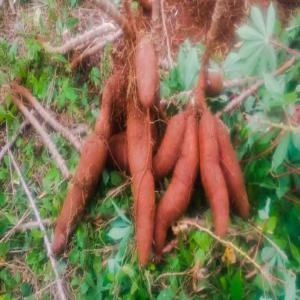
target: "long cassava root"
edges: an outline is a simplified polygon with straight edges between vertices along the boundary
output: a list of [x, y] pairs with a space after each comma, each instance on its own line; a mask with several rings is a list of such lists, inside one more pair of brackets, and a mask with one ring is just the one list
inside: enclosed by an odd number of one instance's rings
[[233, 205], [241, 216], [245, 218], [249, 217], [249, 204], [242, 171], [238, 161], [237, 156], [230, 141], [229, 135], [225, 126], [221, 120], [215, 117], [217, 135], [220, 153], [221, 168], [222, 168], [224, 174], [228, 189]]
[[82, 214], [85, 208], [87, 202], [92, 195], [94, 191], [100, 175], [101, 174], [106, 162], [108, 154], [108, 143], [111, 133], [111, 126], [112, 104], [113, 101], [118, 89], [117, 85], [120, 79], [119, 73], [115, 73], [108, 81], [103, 92], [101, 107], [101, 112], [96, 122], [94, 131], [86, 140], [82, 149], [81, 156], [72, 181], [72, 184], [68, 192], [58, 219], [57, 219], [52, 247], [53, 252], [57, 254], [63, 251], [67, 243], [69, 236], [73, 230], [79, 218]]
[[155, 232], [154, 236], [156, 253], [160, 256], [164, 247], [168, 228], [175, 221], [185, 212], [189, 204], [195, 179], [197, 174], [198, 166], [198, 151], [197, 128], [197, 122], [194, 113], [190, 111], [187, 118], [184, 134], [184, 138], [181, 147], [180, 154], [173, 173], [171, 181], [164, 196], [159, 203], [159, 205], [156, 213], [155, 228]]
[[155, 208], [154, 178], [152, 172], [152, 133], [150, 121], [150, 113], [148, 108], [146, 112], [140, 110], [132, 100], [128, 105], [127, 127], [128, 159], [130, 171], [132, 178], [132, 186], [134, 198], [134, 208], [137, 248], [139, 261], [141, 265], [146, 265], [148, 262], [151, 254], [154, 224]]
[[205, 110], [202, 116], [199, 125], [199, 134], [198, 132], [199, 144], [200, 170], [202, 183], [211, 208], [214, 221], [215, 231], [217, 235], [222, 236], [227, 233], [229, 220], [229, 203], [227, 187], [223, 173], [220, 164], [219, 146], [217, 136], [215, 119], [209, 110]]

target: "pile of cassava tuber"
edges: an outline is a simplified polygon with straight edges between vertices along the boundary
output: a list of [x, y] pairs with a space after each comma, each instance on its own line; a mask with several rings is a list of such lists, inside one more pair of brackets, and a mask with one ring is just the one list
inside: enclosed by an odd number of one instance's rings
[[[231, 205], [241, 217], [247, 218], [249, 214], [249, 204], [241, 169], [227, 130], [221, 119], [213, 115], [206, 104], [205, 98], [211, 87], [209, 83], [207, 68], [209, 57], [209, 44], [206, 45], [206, 51], [202, 59], [202, 65], [197, 86], [184, 110], [168, 118], [160, 105], [159, 92], [160, 81], [157, 55], [151, 33], [146, 30], [138, 30], [131, 15], [129, 19], [132, 27], [132, 34], [127, 36], [124, 52], [127, 59], [123, 66], [118, 66], [106, 83], [102, 96], [100, 115], [96, 122], [94, 130], [85, 141], [77, 168], [59, 216], [57, 220], [52, 248], [55, 254], [62, 252], [66, 246], [69, 237], [83, 213], [87, 202], [93, 194], [105, 165], [110, 162], [119, 169], [131, 174], [137, 251], [140, 265], [146, 265], [151, 257], [153, 245], [157, 257], [161, 257], [166, 243], [167, 233], [172, 224], [183, 215], [189, 204], [197, 176], [200, 172], [201, 183], [212, 211], [215, 233], [223, 237], [228, 231], [230, 208]], [[171, 175], [169, 186], [161, 199], [155, 199], [155, 188], [157, 183], [167, 175]], [[147, 9], [151, 8], [151, 1], [141, 1]]]

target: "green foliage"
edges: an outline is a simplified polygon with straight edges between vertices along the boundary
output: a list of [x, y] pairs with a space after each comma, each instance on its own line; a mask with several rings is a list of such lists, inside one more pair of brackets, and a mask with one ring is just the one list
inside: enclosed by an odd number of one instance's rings
[[191, 45], [190, 41], [186, 41], [181, 47], [178, 54], [177, 63], [176, 67], [172, 69], [167, 77], [162, 81], [161, 86], [161, 95], [163, 98], [168, 97], [175, 92], [184, 91], [190, 90], [194, 85], [197, 79], [200, 68], [199, 61], [199, 55], [201, 52], [201, 44], [199, 49]]
[[265, 21], [261, 11], [256, 7], [252, 7], [250, 17], [250, 23], [242, 26], [237, 30], [239, 37], [243, 40], [242, 45], [237, 53], [238, 57], [238, 65], [236, 60], [235, 63], [235, 71], [245, 76], [250, 75], [262, 75], [263, 73], [271, 71], [275, 69], [277, 64], [277, 58], [274, 46], [272, 43], [272, 39], [275, 31], [275, 11], [273, 5], [270, 4]]

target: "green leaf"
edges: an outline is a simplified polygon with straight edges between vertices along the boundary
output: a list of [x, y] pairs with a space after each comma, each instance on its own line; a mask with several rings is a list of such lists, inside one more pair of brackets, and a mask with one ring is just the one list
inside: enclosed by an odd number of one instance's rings
[[266, 32], [268, 37], [272, 36], [273, 33], [275, 28], [275, 21], [276, 15], [274, 7], [272, 1], [268, 8], [267, 16], [266, 27]]
[[295, 246], [290, 240], [290, 249], [293, 257], [298, 263], [300, 266], [300, 251], [297, 246]]
[[274, 48], [271, 44], [267, 44], [265, 50], [266, 48], [266, 54], [267, 52], [266, 58], [268, 58], [268, 65], [266, 65], [270, 68], [267, 68], [263, 71], [268, 71], [266, 70], [273, 71], [277, 66], [277, 57], [276, 52]]
[[276, 148], [276, 149], [273, 155], [272, 162], [272, 169], [275, 170], [280, 166], [285, 159], [287, 155], [290, 138], [290, 136], [289, 134], [285, 134]]
[[130, 232], [131, 230], [130, 226], [126, 226], [128, 227], [114, 227], [109, 231], [108, 235], [112, 240], [117, 241], [122, 239], [127, 236]]
[[119, 218], [120, 217], [125, 223], [130, 224], [131, 224], [131, 222], [126, 216], [123, 211], [123, 210], [120, 209], [114, 201], [112, 201], [112, 203], [116, 212]]
[[5, 258], [5, 257], [9, 250], [8, 244], [3, 242], [0, 244], [0, 258], [3, 258], [1, 259]]
[[112, 171], [110, 174], [110, 179], [111, 183], [113, 186], [117, 186], [121, 184], [120, 183], [122, 182], [122, 175], [121, 177], [118, 171]]
[[250, 55], [251, 56], [256, 52], [259, 50], [257, 49], [262, 47], [262, 42], [260, 41], [254, 40], [256, 41], [248, 41], [243, 44], [238, 53], [241, 59], [248, 59]]
[[230, 282], [230, 289], [231, 299], [234, 300], [239, 300], [244, 299], [244, 283], [240, 273], [239, 271], [235, 273], [235, 274]]
[[264, 231], [269, 233], [273, 233], [274, 229], [275, 230], [278, 220], [279, 219], [275, 216], [271, 216], [273, 217], [270, 217], [267, 221], [264, 226]]
[[280, 199], [290, 190], [291, 184], [290, 180], [290, 176], [283, 176], [278, 179], [279, 185], [277, 189], [276, 190], [276, 194], [279, 199]]
[[264, 208], [258, 211], [259, 217], [262, 220], [267, 220], [269, 218], [270, 208], [271, 199], [269, 197], [266, 202], [266, 204]]
[[300, 132], [295, 132], [291, 134], [292, 138], [292, 141], [295, 147], [299, 150], [300, 150]]
[[247, 41], [252, 40], [256, 41], [260, 41], [261, 42], [264, 38], [264, 36], [262, 34], [252, 27], [251, 27], [248, 25], [242, 25], [237, 31], [237, 32], [240, 37], [241, 38]]
[[262, 12], [256, 7], [252, 7], [251, 12], [251, 18], [255, 27], [257, 28], [259, 32], [263, 34], [263, 36], [266, 36], [266, 31], [265, 24], [263, 18]]
[[110, 177], [108, 171], [106, 170], [104, 170], [102, 174], [102, 179], [105, 186], [107, 186], [109, 182]]
[[157, 300], [173, 300], [175, 296], [175, 292], [171, 288], [167, 288], [163, 290], [159, 293], [159, 294], [157, 298]]
[[275, 97], [282, 97], [283, 93], [283, 89], [284, 87], [276, 80], [272, 74], [264, 74], [264, 81], [266, 89], [270, 92], [270, 94], [274, 96]]
[[194, 82], [197, 77], [200, 66], [199, 67], [199, 62], [196, 48], [191, 46], [190, 42], [186, 42], [180, 50], [179, 52], [178, 59], [178, 71], [180, 80], [184, 90], [188, 90], [192, 88]]
[[257, 62], [258, 62], [261, 56], [263, 51], [264, 51], [264, 47], [262, 46], [260, 47], [258, 47], [246, 61], [244, 65], [243, 66], [243, 71], [246, 73], [244, 74], [253, 75], [254, 72], [258, 64]]
[[285, 300], [295, 300], [296, 298], [296, 276], [292, 273], [286, 273], [285, 276]]
[[202, 250], [202, 251], [207, 252], [209, 249], [211, 245], [213, 240], [212, 239], [209, 235], [203, 232], [196, 231], [192, 236], [193, 239]]
[[24, 297], [28, 297], [32, 292], [32, 288], [30, 284], [25, 282], [26, 283], [22, 283], [21, 286], [21, 290], [22, 294]]

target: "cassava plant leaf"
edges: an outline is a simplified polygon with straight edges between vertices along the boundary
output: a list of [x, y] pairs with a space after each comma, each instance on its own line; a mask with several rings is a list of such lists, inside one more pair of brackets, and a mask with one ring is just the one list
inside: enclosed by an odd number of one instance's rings
[[276, 149], [273, 155], [272, 162], [272, 169], [275, 170], [280, 166], [285, 159], [287, 155], [289, 143], [290, 141], [290, 136], [289, 134], [285, 134], [276, 148]]

